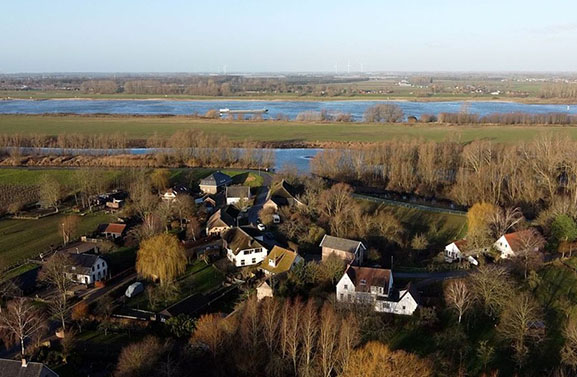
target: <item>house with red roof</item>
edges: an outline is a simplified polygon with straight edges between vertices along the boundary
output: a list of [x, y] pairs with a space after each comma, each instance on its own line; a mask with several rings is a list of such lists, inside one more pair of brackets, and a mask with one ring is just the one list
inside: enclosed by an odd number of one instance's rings
[[503, 235], [493, 244], [494, 248], [500, 252], [501, 258], [505, 259], [508, 258], [513, 257], [519, 252], [523, 250], [523, 248], [527, 247], [529, 238], [534, 236], [535, 232], [532, 228], [519, 231]]

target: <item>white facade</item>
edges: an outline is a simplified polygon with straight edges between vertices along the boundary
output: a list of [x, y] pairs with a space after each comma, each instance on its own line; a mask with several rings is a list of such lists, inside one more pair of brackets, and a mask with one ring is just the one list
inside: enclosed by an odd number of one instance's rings
[[419, 305], [409, 290], [400, 290], [398, 299], [393, 299], [390, 295], [393, 288], [393, 277], [391, 273], [387, 286], [370, 286], [369, 291], [359, 291], [347, 273], [345, 272], [337, 284], [336, 289], [336, 297], [338, 302], [356, 304], [364, 304], [371, 305], [375, 311], [379, 312], [403, 315], [412, 315]]
[[503, 235], [493, 244], [494, 248], [498, 250], [500, 253], [502, 259], [506, 259], [514, 256], [515, 254], [505, 236], [506, 235]]
[[227, 249], [227, 257], [236, 267], [240, 267], [253, 265], [257, 264], [261, 262], [266, 258], [268, 251], [265, 247], [260, 247], [258, 248], [253, 248], [249, 249], [241, 250], [235, 255], [231, 249]]
[[[94, 263], [90, 268], [71, 266], [68, 275], [70, 279], [78, 283], [83, 284], [89, 285], [99, 281], [105, 280], [107, 277], [109, 272], [107, 264], [105, 260], [99, 257], [98, 257]], [[78, 271], [77, 273], [74, 271]]]
[[445, 249], [444, 253], [445, 257], [445, 261], [450, 263], [456, 261], [458, 261], [462, 259], [462, 255], [461, 251], [454, 241], [452, 243], [446, 246]]

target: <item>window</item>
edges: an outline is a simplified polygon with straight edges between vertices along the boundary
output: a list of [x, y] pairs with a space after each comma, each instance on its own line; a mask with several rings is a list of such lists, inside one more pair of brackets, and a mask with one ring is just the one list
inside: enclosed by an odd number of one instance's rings
[[252, 264], [255, 264], [256, 262], [256, 258], [252, 258]]
[[245, 260], [243, 259], [241, 259], [241, 265], [244, 266], [245, 264]]
[[340, 295], [340, 299], [341, 301], [344, 300], [344, 294], [341, 293]]
[[361, 279], [360, 283], [362, 284], [360, 285], [366, 285], [366, 280], [365, 279]]
[[347, 290], [348, 289], [348, 285], [346, 284], [344, 284], [344, 289]]
[[251, 253], [251, 251], [249, 250], [244, 250], [244, 255], [247, 255]]

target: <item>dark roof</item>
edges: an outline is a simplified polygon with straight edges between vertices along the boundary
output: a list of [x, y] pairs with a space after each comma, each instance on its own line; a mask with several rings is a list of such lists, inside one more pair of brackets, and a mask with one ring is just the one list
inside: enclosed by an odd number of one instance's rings
[[221, 186], [229, 184], [231, 181], [231, 177], [219, 171], [217, 171], [206, 177], [200, 181], [200, 185], [213, 186]]
[[250, 187], [248, 186], [230, 186], [226, 188], [226, 194], [227, 198], [243, 198], [248, 199], [250, 196]]
[[351, 253], [355, 253], [359, 247], [363, 242], [358, 241], [341, 238], [327, 235], [325, 235], [322, 240], [320, 246], [325, 247], [332, 249], [350, 252]]
[[248, 233], [246, 230], [239, 228], [232, 228], [222, 237], [225, 243], [225, 247], [229, 249], [236, 255], [242, 250], [265, 247], [260, 242], [250, 235]]
[[16, 360], [0, 359], [0, 377], [60, 377], [56, 373], [41, 363], [33, 362], [28, 362], [27, 366], [23, 368], [21, 360]]
[[90, 252], [97, 249], [97, 245], [95, 243], [89, 242], [78, 242], [69, 245], [59, 251], [64, 252], [70, 254], [79, 254], [83, 253]]
[[232, 205], [227, 205], [216, 212], [210, 217], [207, 223], [207, 228], [210, 229], [217, 227], [224, 227], [226, 226], [231, 227], [235, 226], [237, 222], [237, 218], [240, 212], [237, 208]]
[[[98, 255], [90, 254], [68, 254], [71, 261], [72, 265], [68, 270], [73, 271], [76, 273], [80, 272], [81, 273], [89, 273], [92, 267], [95, 264], [99, 257]], [[72, 267], [74, 267], [77, 269], [72, 270]]]
[[370, 291], [370, 287], [373, 286], [388, 288], [391, 275], [391, 270], [387, 269], [364, 267], [348, 266], [346, 273], [353, 283], [357, 292], [366, 292]]
[[282, 181], [274, 185], [273, 186], [270, 191], [269, 194], [270, 197], [274, 197], [274, 196], [283, 198], [287, 199], [292, 198], [294, 199], [296, 196], [296, 192], [295, 188], [283, 179]]

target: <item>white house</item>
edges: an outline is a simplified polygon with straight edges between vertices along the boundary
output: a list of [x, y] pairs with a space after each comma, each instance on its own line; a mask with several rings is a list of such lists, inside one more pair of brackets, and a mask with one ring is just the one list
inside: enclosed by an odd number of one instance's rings
[[331, 254], [335, 254], [339, 258], [348, 263], [362, 264], [366, 248], [362, 242], [326, 235], [325, 234], [319, 246], [322, 248], [322, 261], [326, 260]]
[[263, 237], [254, 236], [250, 235], [247, 230], [240, 228], [232, 228], [223, 235], [223, 245], [227, 252], [227, 257], [235, 266], [240, 267], [258, 264], [264, 260], [269, 250], [261, 243]]
[[[500, 252], [501, 258], [506, 259], [512, 257], [523, 248], [524, 240], [532, 236], [534, 231], [530, 229], [520, 231], [503, 235], [493, 244], [494, 248]], [[539, 250], [537, 247], [535, 251]]]
[[98, 255], [90, 254], [69, 254], [71, 265], [67, 267], [67, 276], [72, 280], [78, 283], [89, 285], [99, 281], [105, 280], [108, 276], [109, 270], [106, 261]]
[[458, 240], [453, 242], [446, 246], [444, 251], [445, 261], [450, 263], [456, 261], [460, 261], [463, 257], [463, 252], [466, 245], [466, 240], [462, 239], [463, 240]]
[[372, 306], [375, 311], [380, 312], [407, 315], [412, 315], [418, 306], [418, 298], [416, 293], [409, 288], [399, 291], [393, 289], [393, 278], [392, 271], [387, 269], [364, 267], [360, 267], [349, 265], [336, 287], [336, 297], [338, 302], [353, 304], [363, 304]]
[[[453, 242], [446, 246], [444, 252], [444, 257], [446, 262], [451, 263], [456, 261], [460, 261], [466, 259], [470, 263], [474, 265], [478, 265], [478, 261], [474, 257], [470, 255], [466, 256], [465, 253], [467, 242], [464, 238]], [[484, 251], [484, 249], [480, 249], [476, 251]]]
[[171, 202], [175, 200], [179, 195], [188, 195], [190, 194], [188, 188], [183, 186], [176, 186], [172, 188], [170, 188], [164, 192], [161, 196], [162, 199], [166, 201]]

